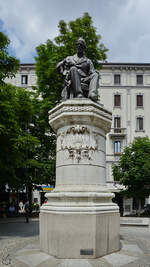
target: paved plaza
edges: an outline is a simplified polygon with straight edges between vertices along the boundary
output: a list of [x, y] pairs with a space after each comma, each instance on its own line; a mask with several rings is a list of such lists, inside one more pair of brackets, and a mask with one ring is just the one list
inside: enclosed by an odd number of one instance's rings
[[7, 267], [5, 266], [24, 267], [80, 267], [123, 267], [127, 266], [134, 267], [150, 267], [150, 229], [147, 227], [121, 227], [120, 236], [121, 249], [119, 252], [108, 255], [101, 258], [85, 260], [86, 259], [57, 259], [42, 252], [40, 252], [39, 243], [39, 223], [38, 219], [32, 219], [29, 223], [25, 223], [25, 218], [13, 218], [11, 219], [0, 219], [0, 266]]

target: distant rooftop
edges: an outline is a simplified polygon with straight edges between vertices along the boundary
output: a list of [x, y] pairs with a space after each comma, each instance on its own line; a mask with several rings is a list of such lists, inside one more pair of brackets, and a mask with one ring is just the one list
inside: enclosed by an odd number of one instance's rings
[[22, 63], [19, 65], [23, 66], [21, 65], [25, 66], [29, 66], [28, 65], [32, 66], [36, 64], [34, 63]]

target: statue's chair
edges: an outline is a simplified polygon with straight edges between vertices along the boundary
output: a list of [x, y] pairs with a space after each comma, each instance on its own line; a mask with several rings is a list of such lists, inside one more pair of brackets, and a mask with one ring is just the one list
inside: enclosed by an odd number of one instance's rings
[[[62, 100], [71, 99], [75, 97], [74, 94], [73, 90], [71, 86], [71, 81], [67, 81], [69, 82], [65, 83], [64, 88], [63, 88], [61, 96], [62, 96]], [[81, 82], [81, 88], [83, 93], [83, 97], [88, 98], [89, 90], [89, 85], [86, 83]]]

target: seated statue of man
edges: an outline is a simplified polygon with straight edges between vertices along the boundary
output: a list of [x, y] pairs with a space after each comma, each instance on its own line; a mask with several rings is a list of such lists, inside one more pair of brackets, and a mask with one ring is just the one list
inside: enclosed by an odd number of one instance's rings
[[85, 56], [84, 52], [86, 48], [86, 44], [84, 39], [80, 38], [76, 41], [76, 46], [77, 52], [75, 55], [66, 57], [63, 61], [59, 62], [56, 67], [59, 73], [63, 74], [65, 76], [65, 80], [64, 87], [62, 93], [62, 100], [64, 100], [72, 98], [80, 98], [84, 97], [92, 99], [93, 101], [97, 101], [98, 97], [98, 93], [97, 90], [99, 86], [99, 75], [95, 70], [92, 61]]

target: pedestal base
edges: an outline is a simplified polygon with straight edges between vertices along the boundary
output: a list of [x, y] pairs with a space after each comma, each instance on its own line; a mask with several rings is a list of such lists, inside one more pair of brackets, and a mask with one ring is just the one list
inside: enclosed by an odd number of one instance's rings
[[65, 101], [49, 111], [49, 122], [54, 131], [57, 133], [56, 174], [56, 186], [53, 192], [46, 195], [48, 202], [41, 207], [40, 220], [40, 238], [41, 250], [51, 255], [61, 258], [96, 258], [120, 250], [119, 233], [120, 227], [119, 210], [118, 206], [111, 201], [114, 194], [108, 192], [106, 184], [106, 134], [110, 131], [112, 114], [102, 106], [88, 99], [81, 99], [75, 98], [70, 100]]
[[51, 199], [48, 204], [42, 206], [40, 216], [40, 242], [41, 250], [58, 258], [96, 258], [120, 250], [120, 218], [117, 205], [111, 202], [112, 194], [110, 193], [103, 193], [91, 192], [80, 194], [82, 193], [50, 193]]

